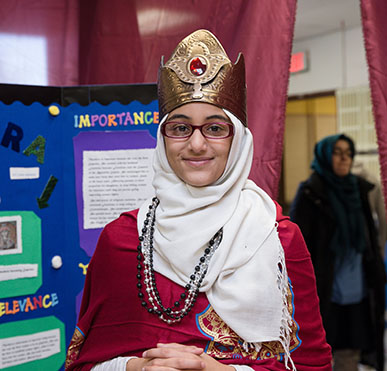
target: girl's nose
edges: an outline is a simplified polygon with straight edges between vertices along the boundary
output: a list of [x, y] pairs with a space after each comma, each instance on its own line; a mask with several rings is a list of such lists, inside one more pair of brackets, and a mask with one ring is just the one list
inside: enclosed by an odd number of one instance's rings
[[207, 142], [206, 138], [202, 135], [201, 131], [197, 128], [196, 128], [189, 139], [189, 145], [193, 151], [194, 150], [196, 152], [205, 150], [207, 146]]

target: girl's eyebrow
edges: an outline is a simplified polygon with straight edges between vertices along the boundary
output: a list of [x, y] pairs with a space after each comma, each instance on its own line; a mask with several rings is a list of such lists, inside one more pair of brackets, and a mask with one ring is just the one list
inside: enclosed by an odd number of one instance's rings
[[[211, 115], [206, 117], [206, 120], [218, 119], [222, 121], [223, 122], [231, 123], [229, 118], [227, 116], [219, 115]], [[173, 114], [172, 116], [168, 117], [168, 121], [172, 121], [176, 119], [183, 119], [190, 120], [191, 118], [192, 117], [182, 114]]]
[[173, 114], [172, 116], [168, 117], [167, 121], [171, 121], [177, 119], [185, 119], [189, 120], [190, 118], [190, 117], [183, 114]]
[[206, 117], [207, 120], [214, 119], [218, 119], [222, 121], [223, 122], [231, 123], [230, 119], [226, 116], [220, 115], [213, 115]]

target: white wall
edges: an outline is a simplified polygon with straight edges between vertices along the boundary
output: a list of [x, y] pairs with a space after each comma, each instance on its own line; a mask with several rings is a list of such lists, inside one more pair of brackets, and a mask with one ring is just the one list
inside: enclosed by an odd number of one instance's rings
[[288, 95], [290, 96], [315, 93], [351, 87], [368, 85], [368, 75], [362, 31], [362, 27], [358, 27], [307, 39], [293, 42], [293, 52], [307, 51], [309, 58], [309, 67], [308, 71], [290, 75]]

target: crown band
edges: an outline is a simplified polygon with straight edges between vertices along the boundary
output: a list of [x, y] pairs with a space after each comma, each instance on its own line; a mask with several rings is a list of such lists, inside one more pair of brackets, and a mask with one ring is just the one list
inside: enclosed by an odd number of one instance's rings
[[173, 110], [184, 104], [195, 102], [209, 103], [228, 110], [241, 120], [243, 124], [247, 127], [246, 100], [245, 67], [243, 55], [240, 54], [236, 63], [232, 64], [220, 43], [213, 34], [206, 30], [198, 30], [188, 36], [180, 42], [164, 66], [162, 58], [158, 79], [158, 89], [159, 109], [161, 118]]

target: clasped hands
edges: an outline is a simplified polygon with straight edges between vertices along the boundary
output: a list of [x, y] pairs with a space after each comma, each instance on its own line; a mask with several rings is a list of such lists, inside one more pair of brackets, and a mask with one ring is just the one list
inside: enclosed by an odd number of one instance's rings
[[127, 371], [181, 371], [179, 370], [192, 371], [196, 370], [219, 371], [234, 370], [233, 367], [222, 364], [206, 354], [203, 349], [195, 346], [189, 346], [176, 343], [163, 344], [159, 343], [156, 348], [152, 348], [147, 350], [143, 353], [142, 358], [135, 358], [128, 361], [126, 368]]

